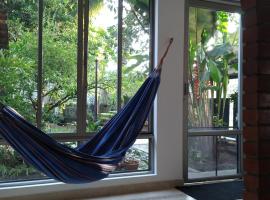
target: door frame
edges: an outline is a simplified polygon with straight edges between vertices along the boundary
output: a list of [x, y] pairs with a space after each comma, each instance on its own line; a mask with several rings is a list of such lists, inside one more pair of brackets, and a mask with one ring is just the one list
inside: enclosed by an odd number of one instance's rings
[[[221, 180], [225, 179], [240, 178], [242, 177], [243, 165], [243, 140], [242, 134], [243, 130], [242, 113], [242, 102], [243, 80], [242, 64], [243, 58], [243, 44], [242, 39], [243, 33], [242, 26], [243, 22], [242, 12], [240, 3], [232, 2], [227, 2], [220, 0], [185, 0], [185, 33], [184, 38], [185, 42], [184, 49], [184, 61], [183, 84], [184, 88], [183, 99], [183, 158], [183, 178], [185, 183], [204, 181]], [[238, 172], [236, 175], [222, 176], [216, 176], [204, 178], [188, 179], [188, 139], [189, 135], [188, 128], [188, 74], [188, 61], [189, 51], [188, 53], [189, 45], [189, 8], [191, 7], [202, 8], [206, 9], [219, 10], [230, 12], [238, 12], [241, 16], [240, 20], [239, 43], [239, 52], [238, 67], [239, 65], [238, 78], [239, 82], [238, 87], [238, 114], [239, 118], [238, 123], [238, 129], [232, 131], [238, 136], [239, 140], [239, 144], [237, 148], [238, 154]], [[210, 133], [208, 132], [207, 134], [202, 132], [198, 133], [198, 136], [217, 136], [222, 134], [222, 132], [216, 131]], [[191, 134], [194, 136], [194, 133]]]

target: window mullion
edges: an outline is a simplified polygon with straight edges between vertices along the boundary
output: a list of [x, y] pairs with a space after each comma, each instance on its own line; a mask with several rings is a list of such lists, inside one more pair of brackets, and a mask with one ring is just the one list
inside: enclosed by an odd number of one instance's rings
[[89, 19], [89, 0], [79, 0], [78, 7], [78, 46], [77, 69], [77, 88], [78, 92], [77, 105], [77, 134], [82, 135], [86, 134], [86, 126], [87, 104], [87, 78], [88, 56], [88, 41]]
[[83, 50], [83, 55], [84, 53], [83, 60], [83, 70], [82, 75], [83, 79], [82, 84], [82, 129], [80, 133], [78, 133], [83, 135], [86, 134], [86, 129], [87, 111], [87, 77], [88, 59], [88, 42], [89, 24], [89, 0], [85, 0], [84, 3], [84, 8], [83, 6], [84, 11], [83, 20], [84, 20], [83, 37], [83, 43], [84, 41]]
[[39, 0], [38, 5], [38, 47], [38, 60], [37, 79], [37, 112], [36, 116], [37, 126], [39, 128], [41, 128], [42, 116], [42, 93], [43, 75], [43, 9], [44, 5], [43, 4], [43, 0]]
[[121, 108], [121, 106], [122, 100], [121, 102], [122, 90], [122, 69], [123, 51], [122, 49], [123, 45], [123, 41], [122, 43], [123, 35], [123, 0], [118, 0], [118, 54], [117, 71], [117, 110], [118, 112]]
[[[150, 7], [149, 8], [149, 13], [150, 13], [149, 17], [150, 23], [150, 41], [149, 46], [150, 44], [149, 53], [149, 74], [153, 71], [154, 67], [154, 46], [155, 44], [154, 37], [155, 31], [154, 33], [155, 27], [155, 22], [154, 18], [155, 14], [154, 15], [155, 5], [154, 0], [149, 0]], [[151, 111], [149, 115], [148, 131], [151, 132], [153, 132], [154, 112], [154, 108], [152, 105]]]
[[78, 32], [77, 51], [77, 133], [82, 134], [83, 132], [83, 114], [82, 116], [83, 111], [82, 107], [83, 95], [82, 87], [83, 83], [83, 0], [78, 0]]

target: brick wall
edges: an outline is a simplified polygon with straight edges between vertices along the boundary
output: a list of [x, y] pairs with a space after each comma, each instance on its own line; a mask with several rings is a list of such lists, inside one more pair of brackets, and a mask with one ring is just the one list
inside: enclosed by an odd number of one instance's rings
[[244, 25], [243, 39], [244, 45], [244, 63], [243, 67], [244, 81], [244, 88], [243, 105], [244, 109], [243, 113], [244, 123], [244, 182], [245, 186], [244, 199], [247, 200], [270, 200], [270, 0], [241, 0], [242, 8], [244, 12]]
[[7, 17], [6, 13], [5, 12], [0, 10], [0, 49], [3, 48], [7, 48], [8, 46], [8, 28], [6, 23]]

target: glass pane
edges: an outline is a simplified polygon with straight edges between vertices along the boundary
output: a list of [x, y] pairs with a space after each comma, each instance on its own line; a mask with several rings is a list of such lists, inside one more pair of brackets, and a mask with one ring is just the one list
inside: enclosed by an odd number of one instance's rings
[[123, 5], [124, 6], [123, 11], [123, 52], [122, 91], [122, 103], [126, 104], [129, 99], [134, 96], [135, 93], [139, 88], [147, 77], [149, 73], [149, 60], [150, 31], [149, 8], [149, 1], [144, 1], [140, 4], [130, 3], [130, 1], [124, 0]]
[[[239, 92], [238, 68], [239, 58], [239, 40], [240, 18], [240, 14], [199, 8], [189, 7], [189, 40], [188, 85], [188, 129], [189, 133], [197, 134], [196, 132], [204, 133], [211, 132], [213, 133], [218, 130], [228, 130], [228, 135], [230, 130], [239, 128], [238, 104]], [[237, 146], [239, 142], [235, 136], [195, 136], [191, 135], [188, 139], [189, 146], [188, 147], [188, 178], [203, 178], [216, 176], [235, 175], [237, 171], [237, 165], [239, 152]]]
[[237, 149], [238, 143], [237, 136], [233, 136], [229, 135], [230, 136], [221, 136], [217, 137], [217, 143], [218, 163], [218, 176], [233, 175], [237, 174], [237, 163], [238, 157], [237, 159], [238, 152], [237, 154], [238, 147]]
[[87, 132], [94, 132], [100, 129], [117, 111], [117, 39], [118, 17], [118, 0], [106, 0], [104, 1], [97, 1], [96, 5], [90, 6], [90, 14], [91, 12], [89, 27], [89, 47], [88, 74], [87, 113]]
[[138, 171], [143, 171], [148, 170], [150, 169], [149, 156], [149, 139], [137, 139], [133, 146], [129, 149], [126, 155], [124, 160], [119, 165], [116, 170], [116, 172], [121, 172], [121, 173], [125, 172]]
[[[13, 150], [13, 148], [8, 145], [0, 145], [0, 182], [17, 181], [29, 180], [42, 179], [47, 179], [48, 177], [34, 168], [34, 167], [26, 162], [17, 152]], [[77, 142], [73, 141], [74, 142], [62, 142], [62, 144], [64, 144], [70, 147], [75, 148], [77, 147]]]
[[42, 129], [49, 133], [61, 133], [76, 132], [76, 116], [77, 94], [77, 1], [69, 1], [55, 0], [53, 1], [44, 1], [44, 15], [43, 38], [43, 55], [44, 61], [42, 94], [43, 100], [42, 104], [43, 106], [43, 125]]
[[191, 179], [198, 178], [211, 177], [216, 175], [216, 141], [215, 137], [211, 136], [201, 136], [199, 137], [189, 137], [188, 140], [188, 178]]
[[27, 180], [39, 179], [46, 178], [46, 176], [42, 174], [35, 169], [30, 165], [25, 162], [17, 152], [12, 149], [9, 145], [0, 145], [0, 182], [14, 181]]
[[8, 21], [7, 22], [9, 34], [9, 49], [0, 49], [0, 102], [7, 104], [15, 109], [29, 121], [34, 124], [36, 124], [37, 102], [37, 90], [36, 92], [37, 84], [37, 42], [37, 20], [38, 18], [37, 5], [36, 1], [31, 1], [26, 4], [24, 4], [19, 1], [7, 1], [8, 3], [4, 6], [7, 10]]
[[[126, 104], [134, 95], [139, 88], [147, 77], [149, 73], [150, 69], [150, 12], [150, 4], [149, 0], [143, 1], [133, 1], [123, 0], [123, 46], [122, 79], [122, 106]], [[149, 119], [147, 120], [144, 127], [143, 127], [142, 131], [148, 132]]]
[[229, 128], [238, 128], [238, 110], [237, 106], [238, 98], [238, 60], [239, 38], [240, 15], [236, 13], [230, 13], [222, 11], [214, 11], [206, 9], [196, 8], [191, 7], [189, 10], [189, 53], [188, 76], [189, 90], [188, 99], [188, 124], [189, 128]]
[[[100, 3], [90, 17], [89, 48], [89, 61], [88, 84], [88, 95], [87, 100], [88, 104], [87, 129], [88, 132], [94, 132], [100, 129], [117, 111], [117, 50], [118, 16], [118, 1], [116, 0], [111, 1], [107, 0]], [[137, 2], [133, 3], [123, 1], [123, 58], [122, 91], [122, 107], [133, 96], [146, 78], [149, 72], [149, 46], [150, 42], [149, 3], [148, 1], [141, 4]], [[149, 122], [147, 121], [143, 131], [148, 131], [148, 126]]]

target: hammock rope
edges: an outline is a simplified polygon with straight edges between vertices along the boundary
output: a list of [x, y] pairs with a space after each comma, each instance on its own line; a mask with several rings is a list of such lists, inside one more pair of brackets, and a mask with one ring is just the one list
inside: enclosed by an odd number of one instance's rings
[[169, 43], [164, 53], [159, 62], [158, 66], [156, 68], [157, 71], [161, 71], [162, 69], [163, 64], [164, 60], [165, 59], [172, 44], [174, 39], [172, 38], [170, 38]]
[[0, 103], [0, 133], [7, 142], [30, 164], [49, 177], [67, 183], [86, 183], [99, 180], [108, 176], [118, 165], [124, 158], [127, 151], [134, 143], [148, 116], [150, 111], [158, 89], [160, 81], [160, 74], [164, 60], [173, 41], [172, 37], [158, 65], [144, 82], [135, 95], [131, 99], [116, 115], [111, 118], [97, 134], [83, 144], [76, 148], [71, 148], [58, 142], [27, 121], [13, 109]]

